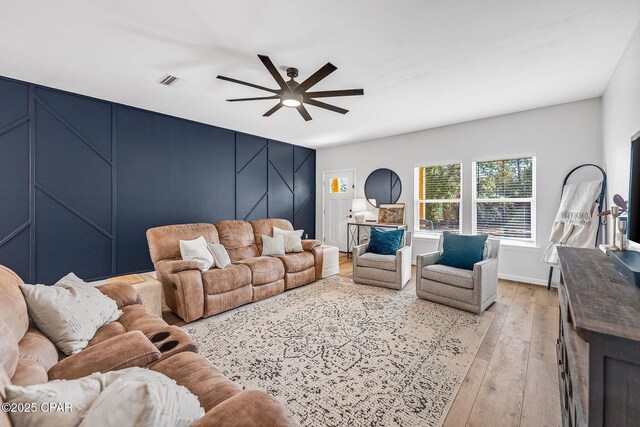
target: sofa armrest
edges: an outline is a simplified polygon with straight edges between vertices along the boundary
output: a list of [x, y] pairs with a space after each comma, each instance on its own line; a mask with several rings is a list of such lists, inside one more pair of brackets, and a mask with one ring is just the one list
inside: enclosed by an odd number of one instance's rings
[[417, 265], [420, 264], [422, 268], [423, 267], [429, 265], [431, 265], [436, 264], [439, 259], [441, 255], [440, 252], [435, 251], [437, 252], [433, 252], [420, 255], [417, 255]]
[[120, 309], [126, 306], [139, 303], [140, 299], [134, 287], [127, 283], [123, 282], [114, 282], [96, 286], [96, 289], [106, 296], [116, 301], [118, 308]]
[[174, 260], [164, 259], [166, 260], [161, 260], [155, 263], [155, 269], [165, 274], [169, 274], [178, 273], [182, 271], [193, 270], [200, 270], [198, 262], [193, 260]]
[[408, 281], [411, 276], [411, 246], [405, 246], [396, 252], [396, 261], [397, 265], [396, 270], [399, 282], [402, 288]]
[[364, 244], [359, 245], [352, 247], [352, 252], [354, 263], [356, 258], [362, 255], [367, 252], [368, 242]]
[[253, 390], [248, 390], [239, 393], [216, 406], [208, 412], [202, 418], [192, 425], [192, 427], [202, 427], [206, 426], [227, 427], [266, 426], [291, 427], [299, 425], [285, 406], [273, 397], [263, 391]]
[[48, 372], [49, 379], [77, 379], [98, 372], [107, 372], [132, 367], [143, 367], [160, 359], [161, 353], [141, 331], [132, 331], [108, 339], [85, 349], [80, 352], [64, 358], [52, 367]]
[[497, 294], [498, 274], [498, 258], [489, 258], [473, 265], [473, 275], [475, 286], [479, 285], [480, 291], [480, 302], [482, 302], [492, 295]]
[[202, 279], [202, 274], [200, 270], [184, 270], [174, 274], [163, 275], [162, 281], [166, 302], [170, 309], [180, 316], [186, 322], [190, 322], [204, 316], [204, 287]]
[[301, 241], [302, 243], [303, 250], [307, 251], [311, 251], [316, 247], [321, 246], [322, 243], [318, 240], [312, 239], [305, 239]]

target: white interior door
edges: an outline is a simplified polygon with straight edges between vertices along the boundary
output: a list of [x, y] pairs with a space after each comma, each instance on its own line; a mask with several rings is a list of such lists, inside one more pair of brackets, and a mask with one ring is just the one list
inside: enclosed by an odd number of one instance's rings
[[346, 251], [347, 243], [347, 220], [350, 214], [352, 200], [354, 196], [355, 178], [355, 174], [353, 170], [343, 170], [339, 171], [323, 172], [323, 239], [326, 244], [338, 247], [340, 251]]

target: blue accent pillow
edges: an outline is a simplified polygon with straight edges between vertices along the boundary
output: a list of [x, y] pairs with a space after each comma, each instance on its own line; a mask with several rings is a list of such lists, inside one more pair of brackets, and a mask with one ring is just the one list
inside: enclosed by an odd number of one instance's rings
[[402, 239], [404, 235], [404, 230], [400, 229], [384, 230], [373, 227], [371, 227], [370, 234], [370, 238], [367, 249], [368, 252], [384, 255], [395, 255], [398, 250], [401, 246]]
[[467, 270], [473, 270], [473, 266], [478, 262], [482, 261], [484, 246], [488, 236], [486, 234], [474, 235], [460, 235], [445, 231], [443, 233], [443, 252], [437, 263], [444, 265]]

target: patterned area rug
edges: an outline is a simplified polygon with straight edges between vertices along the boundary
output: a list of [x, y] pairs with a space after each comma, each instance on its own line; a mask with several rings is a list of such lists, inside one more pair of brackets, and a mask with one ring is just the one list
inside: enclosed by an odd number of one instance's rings
[[494, 314], [486, 312], [479, 316], [418, 299], [415, 294], [356, 284], [347, 278], [333, 277], [240, 308], [223, 315], [204, 319], [182, 327], [193, 337], [201, 353], [221, 369], [231, 379], [247, 389], [262, 389], [275, 396], [290, 409], [303, 426], [437, 426], [441, 425], [485, 335]]

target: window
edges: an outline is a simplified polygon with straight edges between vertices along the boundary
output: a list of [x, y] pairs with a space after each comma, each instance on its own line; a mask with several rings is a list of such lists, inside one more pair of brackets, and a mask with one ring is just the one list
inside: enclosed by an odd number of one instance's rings
[[461, 194], [461, 163], [416, 167], [415, 172], [417, 184], [416, 205], [417, 219], [415, 223], [415, 232], [438, 233], [444, 231], [461, 232], [461, 222], [462, 203]]
[[347, 186], [346, 179], [342, 178], [331, 178], [330, 181], [330, 192], [331, 194], [338, 193], [346, 193], [347, 191]]
[[473, 163], [472, 226], [473, 233], [484, 233], [498, 237], [533, 241], [535, 237], [535, 156], [489, 161], [478, 161]]

